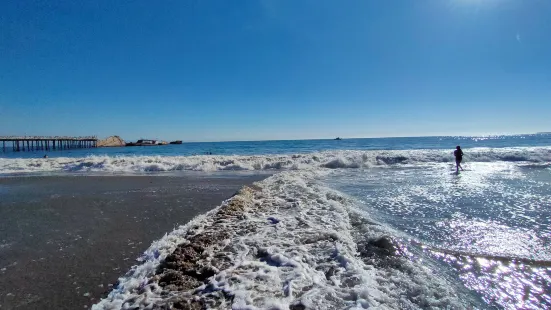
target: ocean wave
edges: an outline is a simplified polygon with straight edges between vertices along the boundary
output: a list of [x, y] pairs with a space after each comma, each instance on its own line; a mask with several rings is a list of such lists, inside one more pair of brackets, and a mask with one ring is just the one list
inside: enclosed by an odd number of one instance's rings
[[[4, 158], [0, 159], [0, 173], [4, 174], [19, 173], [56, 172], [143, 172], [192, 170], [192, 171], [251, 170], [304, 170], [322, 168], [336, 169], [341, 168], [367, 168], [377, 166], [400, 165], [414, 165], [432, 163], [445, 163], [455, 161], [452, 153], [448, 150], [407, 150], [385, 151], [370, 151], [340, 150], [305, 154], [283, 155], [264, 155], [246, 156], [232, 155], [174, 156], [90, 156], [82, 158], [52, 158], [20, 159]], [[551, 162], [551, 147], [518, 147], [497, 149], [485, 148], [477, 148], [465, 150], [464, 160], [468, 162], [488, 162], [499, 161], [519, 163], [545, 164]]]
[[386, 309], [406, 308], [410, 309], [437, 308], [464, 309], [473, 302], [445, 278], [433, 273], [419, 263], [394, 251], [391, 239], [383, 227], [360, 216], [354, 207], [355, 202], [341, 193], [327, 188], [314, 180], [325, 172], [303, 171], [285, 171], [245, 188], [218, 208], [177, 229], [152, 245], [142, 256], [141, 263], [120, 279], [119, 283], [107, 297], [94, 306], [93, 310], [108, 309], [206, 308], [215, 309], [363, 309], [371, 307]]

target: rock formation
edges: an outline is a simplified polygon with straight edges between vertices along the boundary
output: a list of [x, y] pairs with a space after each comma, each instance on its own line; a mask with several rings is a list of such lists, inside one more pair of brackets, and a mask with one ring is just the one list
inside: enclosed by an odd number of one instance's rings
[[98, 141], [97, 144], [98, 147], [118, 147], [125, 146], [125, 143], [123, 139], [122, 139], [118, 136], [112, 136], [105, 139], [101, 140]]

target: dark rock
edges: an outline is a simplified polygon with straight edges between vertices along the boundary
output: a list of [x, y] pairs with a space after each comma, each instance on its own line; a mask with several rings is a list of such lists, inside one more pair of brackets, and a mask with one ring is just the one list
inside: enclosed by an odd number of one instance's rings
[[387, 251], [391, 253], [396, 253], [397, 251], [397, 247], [395, 244], [394, 240], [387, 236], [385, 236], [378, 239], [371, 241], [370, 244], [376, 247]]
[[398, 248], [395, 241], [391, 237], [387, 236], [384, 236], [379, 238], [370, 240], [358, 244], [358, 248], [361, 256], [364, 257], [373, 257], [377, 256], [380, 257], [393, 256], [398, 254]]
[[289, 306], [289, 310], [305, 310], [306, 308], [303, 304], [299, 302], [300, 303], [294, 304]]

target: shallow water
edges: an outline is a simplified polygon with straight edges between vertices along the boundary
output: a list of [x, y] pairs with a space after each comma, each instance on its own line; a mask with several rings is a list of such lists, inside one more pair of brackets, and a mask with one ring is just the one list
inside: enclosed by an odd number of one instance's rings
[[105, 296], [117, 279], [136, 263], [135, 259], [156, 240], [173, 228], [188, 222], [195, 216], [208, 211], [235, 193], [240, 187], [266, 177], [231, 173], [226, 172], [199, 176], [194, 174], [185, 176], [124, 176], [94, 177], [70, 176], [22, 177], [0, 178], [0, 187], [6, 190], [0, 193], [0, 309], [39, 309], [43, 310], [86, 309]]
[[408, 168], [395, 168], [335, 171], [326, 181], [330, 186], [356, 198], [363, 209], [378, 221], [392, 228], [399, 239], [410, 247], [422, 249], [424, 253], [415, 259], [435, 259], [443, 262], [441, 273], [446, 273], [446, 268], [453, 270], [456, 278], [468, 288], [478, 293], [489, 305], [514, 309], [538, 309], [551, 307], [551, 172], [549, 168], [535, 168], [508, 162], [474, 163], [465, 164], [466, 171], [456, 174], [452, 164], [434, 164]]

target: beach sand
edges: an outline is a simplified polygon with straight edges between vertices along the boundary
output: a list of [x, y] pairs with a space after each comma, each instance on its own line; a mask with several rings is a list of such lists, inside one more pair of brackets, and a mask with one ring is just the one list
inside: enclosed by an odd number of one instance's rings
[[78, 176], [16, 177], [0, 178], [0, 309], [79, 309], [88, 308], [106, 294], [114, 283], [136, 263], [136, 259], [152, 242], [179, 225], [184, 224], [197, 215], [212, 209], [231, 196], [242, 186], [267, 177], [266, 175], [213, 174], [208, 175], [158, 176]]

